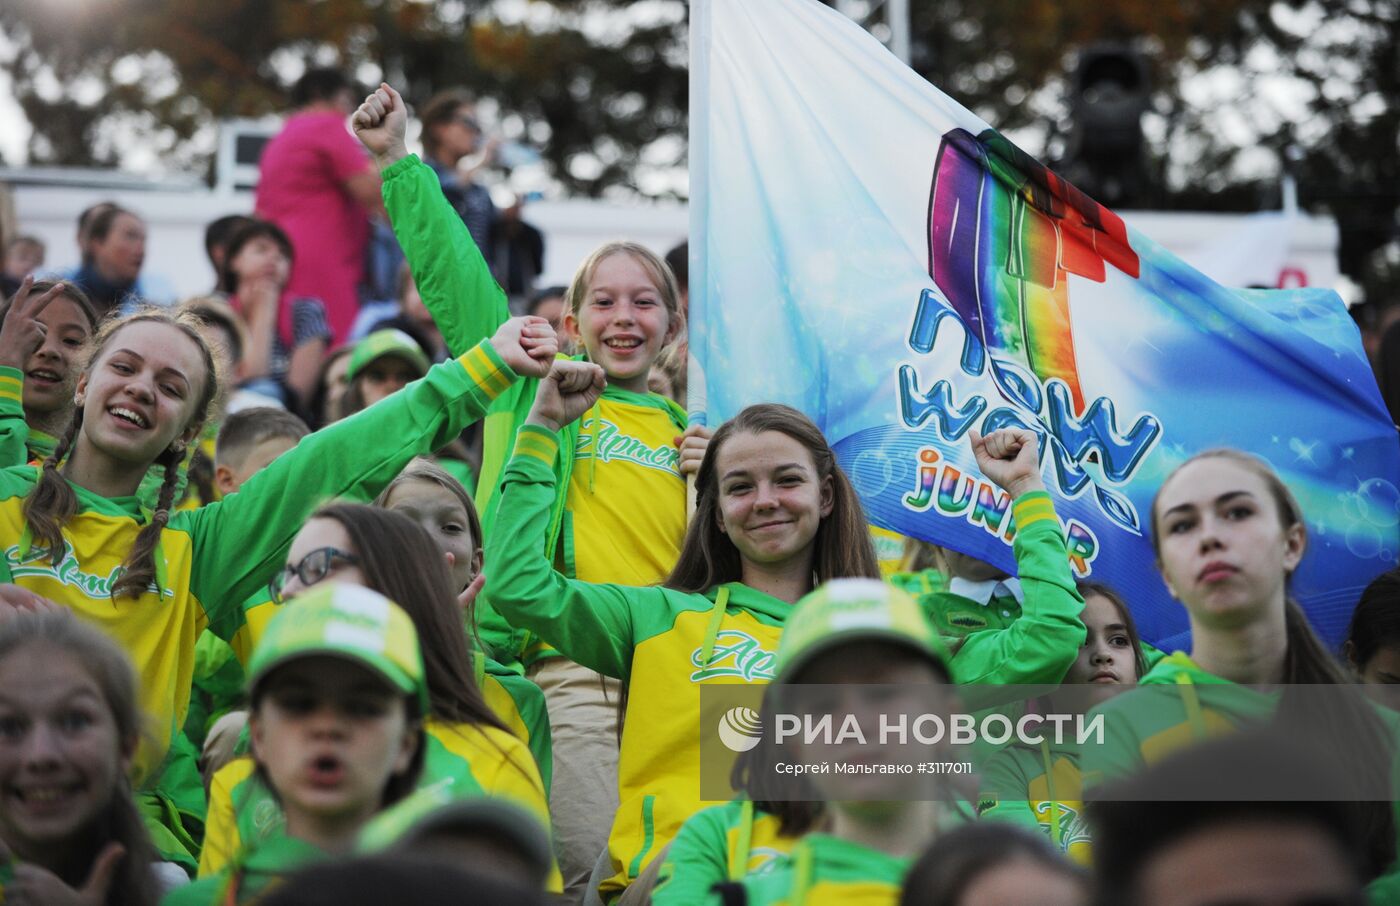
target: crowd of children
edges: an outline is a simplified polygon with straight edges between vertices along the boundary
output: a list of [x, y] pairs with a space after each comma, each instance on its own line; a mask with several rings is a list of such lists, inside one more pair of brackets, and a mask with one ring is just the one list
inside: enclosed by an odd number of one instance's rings
[[[1400, 681], [1400, 569], [1377, 577], [1359, 601], [1343, 649], [1329, 653], [1287, 591], [1309, 544], [1302, 509], [1265, 461], [1226, 448], [1198, 453], [1163, 481], [1148, 524], [1162, 578], [1190, 619], [1191, 650], [1161, 653], [1139, 639], [1129, 602], [1108, 586], [1075, 581], [1032, 431], [968, 432], [979, 471], [1007, 497], [1015, 524], [1015, 574], [912, 541], [902, 572], [882, 574], [867, 518], [827, 439], [807, 416], [782, 404], [754, 404], [714, 430], [692, 425], [668, 391], [684, 393], [685, 293], [671, 264], [634, 242], [609, 242], [580, 263], [572, 283], [515, 318], [435, 170], [407, 151], [407, 104], [384, 84], [355, 113], [351, 125], [381, 174], [384, 209], [406, 260], [396, 321], [338, 349], [320, 303], [288, 291], [293, 242], [273, 224], [237, 217], [210, 229], [218, 292], [171, 308], [134, 308], [70, 281], [19, 276], [0, 330], [0, 903], [188, 904], [432, 902], [638, 904], [1022, 904], [1393, 903], [1400, 894], [1394, 795], [1398, 701], [1384, 690]], [[729, 801], [701, 794], [705, 695], [726, 686], [761, 694], [760, 720], [802, 701], [868, 726], [877, 715], [936, 701], [1010, 719], [1052, 712], [1102, 720], [1108, 742], [1093, 748], [1016, 740], [979, 752], [977, 776], [816, 769], [872, 757], [848, 738], [758, 739], [734, 761]], [[1327, 775], [1321, 795], [1165, 801], [1205, 775], [1250, 789], [1260, 759], [1301, 783]], [[1304, 719], [1339, 746], [1327, 759], [1278, 729]], [[111, 242], [131, 215], [115, 207], [98, 213], [97, 242]], [[1299, 691], [1334, 691], [1324, 709]]]

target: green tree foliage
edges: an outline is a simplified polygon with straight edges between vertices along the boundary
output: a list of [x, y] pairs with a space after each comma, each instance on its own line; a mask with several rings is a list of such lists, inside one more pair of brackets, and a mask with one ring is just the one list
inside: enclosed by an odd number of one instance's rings
[[531, 4], [528, 22], [504, 22], [484, 0], [220, 0], [8, 0], [0, 6], [0, 25], [15, 51], [3, 64], [13, 80], [15, 95], [34, 129], [29, 151], [34, 164], [114, 165], [119, 159], [112, 137], [119, 128], [138, 135], [146, 148], [177, 168], [207, 165], [208, 133], [204, 135], [205, 158], [197, 153], [199, 130], [222, 118], [257, 116], [285, 109], [286, 80], [300, 71], [300, 63], [336, 64], [368, 82], [384, 76], [407, 88], [409, 100], [421, 102], [437, 89], [460, 86], [497, 101], [527, 138], [540, 145], [555, 176], [570, 193], [595, 196], [614, 186], [643, 191], [635, 181], [639, 165], [683, 165], [687, 87], [685, 9], [683, 0], [656, 0], [640, 5], [600, 0], [564, 0]]
[[[176, 170], [207, 167], [211, 122], [224, 117], [260, 115], [284, 109], [286, 82], [305, 61], [340, 64], [367, 82], [385, 75], [420, 103], [436, 89], [461, 86], [498, 103], [506, 127], [542, 149], [552, 175], [570, 194], [664, 194], [644, 177], [647, 170], [683, 165], [686, 122], [686, 6], [683, 0], [534, 0], [529, 4], [458, 0], [7, 0], [0, 4], [0, 26], [14, 48], [3, 64], [34, 130], [29, 156], [36, 163], [103, 165], [118, 162], [117, 132], [138, 135], [145, 150]], [[1153, 108], [1146, 121], [1154, 196], [1164, 208], [1249, 211], [1273, 204], [1288, 148], [1299, 149], [1296, 171], [1305, 208], [1333, 214], [1342, 226], [1342, 268], [1374, 296], [1397, 295], [1396, 215], [1400, 208], [1400, 0], [912, 0], [913, 65], [920, 73], [1049, 162], [1065, 154], [1070, 130], [1067, 80], [1077, 49], [1106, 39], [1126, 42], [1145, 51], [1154, 76]]]
[[1053, 162], [1065, 152], [1070, 123], [1066, 81], [1077, 49], [1101, 41], [1119, 41], [1144, 51], [1152, 70], [1155, 97], [1146, 125], [1157, 207], [1184, 210], [1251, 210], [1277, 205], [1279, 180], [1291, 153], [1304, 209], [1333, 215], [1341, 226], [1341, 270], [1359, 283], [1370, 301], [1400, 301], [1400, 248], [1397, 229], [1400, 194], [1400, 0], [1018, 0], [912, 0], [914, 68], [1003, 131], [1012, 131], [1028, 152]]

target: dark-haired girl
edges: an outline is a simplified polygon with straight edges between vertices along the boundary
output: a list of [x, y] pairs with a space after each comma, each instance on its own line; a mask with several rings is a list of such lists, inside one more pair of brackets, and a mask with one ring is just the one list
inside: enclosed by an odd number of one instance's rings
[[[298, 596], [325, 583], [359, 584], [400, 602], [416, 628], [422, 653], [427, 697], [424, 785], [444, 785], [453, 796], [497, 795], [526, 806], [547, 828], [548, 812], [545, 789], [527, 745], [510, 733], [486, 703], [473, 675], [473, 657], [463, 629], [449, 568], [425, 530], [404, 515], [377, 507], [340, 503], [320, 508], [293, 540], [286, 567], [276, 581], [278, 598], [288, 601], [281, 610], [296, 609]], [[218, 871], [244, 849], [255, 850], [279, 830], [277, 805], [248, 759], [238, 759], [217, 772], [211, 785], [209, 826], [200, 865], [201, 878]], [[264, 638], [252, 656], [257, 661]]]
[[[1276, 473], [1264, 460], [1231, 448], [1200, 452], [1172, 471], [1158, 492], [1151, 508], [1152, 537], [1158, 568], [1170, 593], [1185, 606], [1191, 629], [1192, 650], [1165, 656], [1142, 677], [1139, 688], [1099, 706], [1091, 713], [1105, 717], [1105, 744], [1086, 747], [1084, 754], [1085, 784], [1091, 799], [1097, 783], [1125, 776], [1179, 749], [1254, 721], [1292, 720], [1290, 731], [1337, 739], [1338, 773], [1361, 789], [1375, 789], [1394, 775], [1395, 723], [1347, 687], [1353, 680], [1317, 637], [1300, 607], [1288, 595], [1288, 585], [1307, 548], [1307, 532], [1300, 505]], [[1390, 803], [1354, 802], [1368, 829], [1370, 867], [1377, 876], [1395, 859], [1395, 825]], [[1283, 692], [1250, 687], [1283, 683]], [[1339, 687], [1324, 697], [1316, 689], [1324, 686]]]
[[[819, 428], [791, 407], [770, 404], [750, 406], [717, 430], [698, 470], [696, 507], [677, 566], [662, 586], [643, 588], [569, 580], [552, 569], [537, 543], [549, 526], [559, 428], [586, 412], [603, 388], [604, 376], [598, 365], [558, 361], [538, 392], [501, 487], [501, 520], [487, 544], [487, 592], [510, 622], [528, 628], [574, 661], [630, 683], [629, 719], [624, 726], [619, 767], [621, 801], [609, 843], [610, 876], [599, 887], [606, 900], [624, 889], [672, 838], [682, 821], [697, 809], [693, 716], [699, 712], [699, 683], [766, 683], [772, 679], [775, 644], [793, 604], [818, 583], [835, 578], [878, 578], [878, 568], [861, 505]], [[1043, 635], [1034, 644], [1067, 648], [1059, 679], [1084, 633], [1052, 505], [1040, 486], [1031, 435], [1009, 431], [974, 440], [979, 459], [1016, 461], [1007, 492], [1017, 498], [1018, 545], [1054, 538], [1054, 577], [1066, 585], [1064, 606], [1036, 632], [1032, 623], [990, 641], [983, 663], [968, 666], [969, 682], [990, 674], [998, 652], [1030, 635]], [[1038, 521], [1056, 526], [1052, 533], [1034, 526]], [[1056, 645], [1061, 634], [1073, 645]]]
[[0, 310], [4, 325], [0, 327], [0, 465], [17, 465], [43, 458], [52, 453], [58, 437], [71, 419], [73, 390], [87, 345], [97, 326], [98, 317], [91, 301], [73, 284], [36, 281], [26, 277], [19, 290]]
[[318, 298], [292, 297], [287, 290], [294, 257], [292, 242], [278, 226], [265, 221], [253, 220], [238, 229], [229, 240], [220, 287], [231, 296], [231, 304], [245, 319], [248, 329], [248, 341], [242, 362], [244, 382], [261, 389], [258, 379], [268, 382], [266, 391], [294, 409], [304, 409], [314, 395], [322, 357], [333, 337], [324, 305]]

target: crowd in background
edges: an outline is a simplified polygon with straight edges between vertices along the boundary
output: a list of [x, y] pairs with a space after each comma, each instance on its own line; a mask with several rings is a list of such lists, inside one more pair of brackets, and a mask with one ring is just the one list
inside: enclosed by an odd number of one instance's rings
[[[264, 151], [254, 211], [208, 224], [209, 293], [163, 307], [143, 272], [146, 230], [140, 213], [106, 201], [87, 208], [76, 225], [81, 264], [70, 273], [46, 273], [43, 244], [22, 234], [4, 244], [0, 388], [0, 897], [6, 903], [532, 902], [698, 904], [1336, 904], [1400, 902], [1394, 801], [1372, 793], [1394, 771], [1398, 705], [1381, 687], [1400, 682], [1400, 569], [1376, 577], [1358, 603], [1344, 648], [1329, 652], [1288, 594], [1288, 579], [1309, 552], [1303, 510], [1264, 461], [1227, 449], [1197, 454], [1163, 481], [1148, 525], [1162, 577], [1191, 620], [1191, 651], [1160, 652], [1137, 636], [1130, 604], [1115, 588], [1075, 581], [1032, 433], [1014, 428], [969, 437], [981, 473], [1008, 497], [1016, 526], [1014, 573], [911, 539], [892, 563], [877, 558], [868, 521], [826, 438], [804, 414], [778, 404], [753, 405], [714, 431], [686, 422], [686, 245], [664, 256], [631, 241], [607, 242], [580, 263], [569, 286], [539, 287], [545, 238], [475, 178], [490, 159], [470, 95], [444, 91], [418, 106], [423, 156], [407, 151], [408, 104], [387, 84], [364, 97], [338, 72], [312, 69], [296, 86], [285, 126]], [[762, 684], [766, 714], [804, 685], [836, 689], [840, 706], [867, 715], [889, 701], [868, 690], [1060, 686], [1033, 703], [998, 701], [990, 707], [1101, 714], [1113, 729], [1103, 754], [1012, 743], [989, 755], [971, 787], [934, 774], [774, 779], [777, 760], [814, 764], [854, 756], [839, 743], [779, 749], [766, 738], [737, 759], [729, 803], [700, 798], [700, 685]], [[1346, 734], [1345, 752], [1322, 751], [1280, 728], [1304, 706], [1254, 684], [1332, 687], [1322, 725]], [[1400, 409], [1400, 321], [1377, 338], [1377, 376], [1393, 412]], [[1249, 791], [1267, 762], [1279, 784], [1312, 784], [1312, 794], [1181, 797], [1206, 775], [1223, 791]]]

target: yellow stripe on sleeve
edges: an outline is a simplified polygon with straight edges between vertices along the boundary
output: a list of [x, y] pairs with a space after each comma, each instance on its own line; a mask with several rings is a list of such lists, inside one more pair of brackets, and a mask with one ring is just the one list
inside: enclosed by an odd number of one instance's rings
[[512, 376], [507, 373], [493, 361], [485, 350], [483, 342], [463, 355], [458, 359], [474, 383], [481, 387], [488, 397], [494, 399], [507, 389], [512, 384]]
[[1058, 522], [1052, 499], [1045, 491], [1036, 491], [1022, 495], [1013, 505], [1013, 518], [1018, 530], [1024, 530], [1027, 526], [1043, 521], [1049, 520]]
[[538, 459], [546, 465], [552, 467], [559, 449], [558, 438], [554, 433], [535, 425], [525, 425], [518, 431], [514, 453], [518, 456], [528, 456]]
[[11, 375], [0, 374], [0, 398], [7, 398], [22, 403], [22, 397], [23, 385], [22, 378], [10, 376]]

